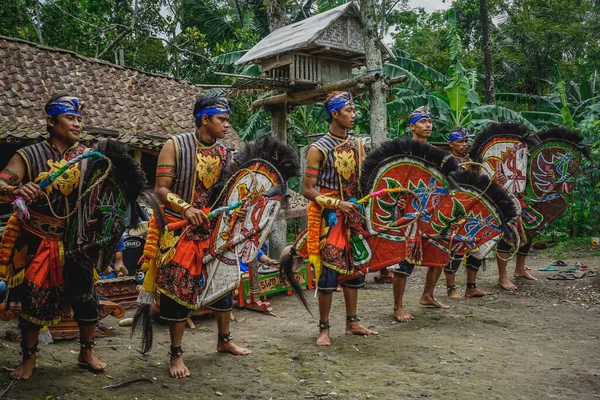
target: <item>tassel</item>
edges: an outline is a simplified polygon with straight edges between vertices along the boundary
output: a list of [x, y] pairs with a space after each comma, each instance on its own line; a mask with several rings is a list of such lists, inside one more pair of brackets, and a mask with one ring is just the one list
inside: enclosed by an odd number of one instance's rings
[[138, 309], [134, 317], [132, 327], [131, 337], [132, 340], [137, 327], [141, 323], [142, 325], [141, 350], [141, 354], [145, 354], [151, 350], [153, 343], [153, 332], [152, 319], [151, 304], [142, 304]]

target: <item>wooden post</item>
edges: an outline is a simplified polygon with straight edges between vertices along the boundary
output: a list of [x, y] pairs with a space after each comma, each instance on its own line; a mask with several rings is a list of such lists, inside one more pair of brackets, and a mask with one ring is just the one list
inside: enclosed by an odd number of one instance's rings
[[[287, 109], [287, 103], [274, 105], [269, 107], [271, 112], [272, 118], [271, 124], [272, 132], [272, 136], [274, 137], [283, 143], [287, 143], [286, 127]], [[269, 243], [270, 246], [269, 251], [270, 256], [275, 259], [279, 259], [281, 253], [286, 245], [287, 229], [287, 221], [283, 219], [275, 221], [274, 225], [271, 231]]]
[[[361, 17], [363, 25], [363, 38], [364, 42], [367, 71], [381, 71], [383, 67], [383, 61], [381, 51], [381, 41], [378, 33], [379, 21], [377, 17], [377, 6], [375, 0], [361, 0], [360, 5]], [[386, 102], [387, 88], [383, 80], [377, 80], [371, 83], [369, 91], [370, 97], [370, 125], [372, 149], [381, 143], [386, 140]]]
[[[271, 135], [286, 145], [287, 141], [286, 128], [287, 109], [287, 103], [285, 102], [272, 106], [270, 109], [272, 117], [271, 126]], [[269, 240], [270, 245], [269, 252], [271, 256], [278, 259], [282, 251], [286, 244], [287, 222], [279, 220], [274, 223]], [[272, 32], [286, 25], [285, 17], [285, 13], [282, 0], [271, 0], [265, 2], [269, 25], [269, 30]]]

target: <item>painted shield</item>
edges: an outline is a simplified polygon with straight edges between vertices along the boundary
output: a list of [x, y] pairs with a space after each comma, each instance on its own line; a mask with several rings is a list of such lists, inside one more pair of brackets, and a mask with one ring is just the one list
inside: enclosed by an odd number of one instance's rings
[[[116, 248], [126, 228], [137, 215], [132, 209], [136, 209], [135, 201], [146, 183], [145, 175], [138, 164], [129, 156], [125, 147], [113, 140], [102, 140], [94, 148], [112, 160], [112, 167], [108, 175], [104, 175], [108, 167], [107, 159], [87, 159], [82, 162], [79, 190], [80, 203], [75, 218], [70, 220], [65, 243], [66, 256], [65, 263], [65, 276], [70, 275], [72, 279], [66, 281], [78, 282], [78, 290], [84, 295], [91, 295], [94, 268], [99, 272], [104, 271], [113, 259]], [[94, 225], [87, 224], [91, 220], [95, 220]]]
[[527, 187], [525, 193], [525, 201], [526, 205], [523, 209], [522, 220], [528, 238], [536, 236], [540, 230], [546, 227], [556, 219], [566, 210], [579, 169], [582, 153], [573, 143], [556, 139], [551, 139], [543, 142], [532, 150], [529, 160], [529, 168], [527, 178]]
[[365, 208], [365, 214], [367, 218], [367, 227], [369, 251], [356, 252], [355, 256], [362, 254], [366, 255], [370, 253], [370, 259], [368, 263], [361, 262], [361, 258], [354, 260], [358, 265], [358, 269], [366, 273], [365, 268], [374, 271], [390, 266], [406, 259], [418, 265], [423, 265], [422, 233], [427, 230], [437, 210], [449, 193], [448, 182], [441, 172], [424, 161], [414, 158], [401, 156], [386, 162], [380, 167], [370, 192], [375, 192], [387, 189], [408, 189], [408, 193], [396, 193], [392, 192], [370, 199]]
[[229, 293], [239, 285], [240, 270], [238, 260], [248, 263], [255, 260], [258, 252], [267, 238], [278, 214], [284, 196], [282, 192], [273, 194], [273, 189], [283, 186], [283, 179], [277, 170], [269, 163], [262, 160], [257, 160], [240, 169], [230, 180], [225, 190], [225, 195], [221, 197], [217, 207], [231, 205], [241, 201], [246, 208], [246, 217], [242, 220], [236, 217], [235, 212], [230, 214], [224, 213], [219, 215], [212, 231], [210, 252], [203, 260], [206, 270], [207, 281], [198, 298], [198, 307], [203, 308]]
[[449, 262], [452, 254], [456, 257], [478, 251], [490, 241], [496, 242], [498, 237], [502, 234], [502, 221], [500, 213], [495, 204], [483, 195], [480, 189], [462, 183], [459, 190], [453, 191], [451, 195], [444, 199], [424, 236], [423, 251], [425, 255], [423, 263], [430, 266], [443, 267]]

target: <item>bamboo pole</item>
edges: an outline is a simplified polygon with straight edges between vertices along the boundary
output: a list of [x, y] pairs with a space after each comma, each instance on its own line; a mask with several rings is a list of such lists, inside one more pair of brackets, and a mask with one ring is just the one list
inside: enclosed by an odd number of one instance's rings
[[308, 92], [303, 92], [292, 95], [284, 94], [274, 96], [254, 101], [251, 105], [251, 109], [255, 109], [267, 105], [271, 105], [289, 102], [296, 104], [321, 97], [332, 91], [353, 88], [360, 84], [368, 85], [382, 78], [382, 74], [378, 72], [362, 74], [356, 77], [335, 82], [322, 84], [319, 89]]
[[193, 86], [197, 86], [199, 87], [208, 89], [213, 88], [233, 88], [233, 86], [232, 85], [216, 84], [196, 84]]

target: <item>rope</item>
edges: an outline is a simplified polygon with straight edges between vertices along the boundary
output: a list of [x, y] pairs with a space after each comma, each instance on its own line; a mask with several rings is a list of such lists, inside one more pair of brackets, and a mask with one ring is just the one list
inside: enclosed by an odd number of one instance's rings
[[72, 216], [78, 209], [83, 199], [86, 197], [107, 178], [109, 174], [112, 169], [112, 161], [106, 156], [102, 155], [102, 159], [108, 162], [108, 166], [106, 170], [101, 177], [84, 192], [77, 200], [74, 209], [65, 216], [58, 216], [52, 206], [51, 201], [48, 195], [43, 190], [42, 193], [46, 199], [50, 210], [52, 214], [55, 218], [62, 219], [66, 219]]

